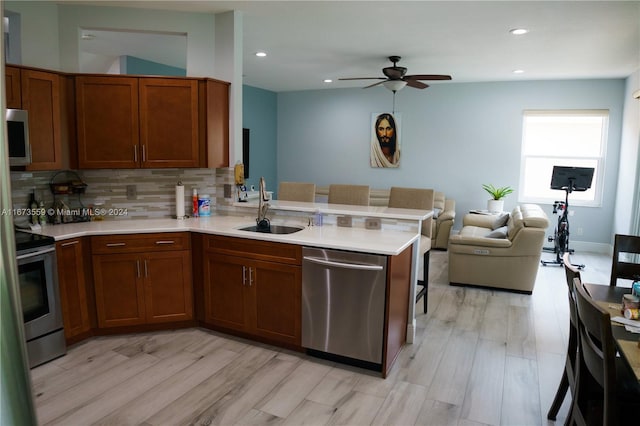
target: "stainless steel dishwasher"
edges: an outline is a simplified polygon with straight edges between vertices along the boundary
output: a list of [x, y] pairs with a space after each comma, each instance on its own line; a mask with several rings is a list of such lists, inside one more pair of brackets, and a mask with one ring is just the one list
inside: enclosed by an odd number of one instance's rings
[[385, 298], [386, 270], [387, 257], [376, 255], [325, 249], [303, 247], [302, 285], [302, 346], [313, 350], [378, 364], [382, 363]]

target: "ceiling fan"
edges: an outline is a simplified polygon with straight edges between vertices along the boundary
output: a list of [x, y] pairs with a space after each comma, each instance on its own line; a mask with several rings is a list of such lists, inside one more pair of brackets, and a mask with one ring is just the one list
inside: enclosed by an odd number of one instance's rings
[[389, 56], [388, 58], [393, 64], [393, 66], [382, 68], [383, 74], [387, 77], [371, 77], [349, 78], [341, 78], [338, 80], [361, 80], [370, 79], [383, 80], [364, 87], [365, 89], [382, 84], [388, 89], [395, 93], [396, 91], [400, 90], [406, 85], [419, 89], [424, 89], [430, 86], [418, 80], [451, 80], [451, 76], [447, 75], [427, 74], [406, 75], [407, 68], [398, 66], [397, 65], [401, 58], [400, 56]]

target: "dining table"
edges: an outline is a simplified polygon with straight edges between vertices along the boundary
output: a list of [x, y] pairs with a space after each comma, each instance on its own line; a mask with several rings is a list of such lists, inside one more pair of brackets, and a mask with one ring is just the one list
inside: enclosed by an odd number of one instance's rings
[[[618, 351], [634, 373], [636, 378], [640, 382], [640, 334], [627, 331], [624, 325], [612, 320], [612, 332]], [[611, 318], [618, 317], [623, 317], [621, 310], [623, 295], [631, 293], [631, 289], [624, 287], [605, 285], [588, 283], [584, 283], [584, 286], [596, 303], [611, 314]]]

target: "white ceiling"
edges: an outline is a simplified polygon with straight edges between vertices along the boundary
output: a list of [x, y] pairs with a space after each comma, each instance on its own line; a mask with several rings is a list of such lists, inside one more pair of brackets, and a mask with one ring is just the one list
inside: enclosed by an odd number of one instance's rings
[[[245, 84], [277, 92], [282, 91], [365, 86], [372, 81], [323, 83], [326, 78], [383, 76], [380, 68], [392, 65], [386, 58], [391, 55], [403, 56], [399, 65], [408, 67], [408, 74], [450, 74], [455, 82], [509, 81], [520, 80], [606, 78], [625, 78], [640, 68], [640, 1], [274, 1], [161, 1], [123, 2], [93, 1], [89, 4], [215, 13], [232, 10], [243, 11], [243, 71]], [[123, 53], [176, 66], [173, 62], [184, 62], [184, 51], [176, 49], [178, 58], [167, 57], [168, 45], [155, 57], [146, 43], [123, 42], [117, 36], [111, 42], [137, 50]], [[513, 36], [507, 31], [522, 26], [531, 32], [522, 36]], [[267, 58], [256, 58], [255, 51], [267, 51]], [[525, 70], [523, 74], [512, 74], [515, 69]]]

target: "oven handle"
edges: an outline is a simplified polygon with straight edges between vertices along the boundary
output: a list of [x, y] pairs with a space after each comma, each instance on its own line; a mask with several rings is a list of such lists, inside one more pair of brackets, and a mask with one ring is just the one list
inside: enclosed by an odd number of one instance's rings
[[53, 247], [46, 249], [33, 252], [18, 256], [17, 256], [16, 260], [21, 260], [41, 255], [52, 252], [53, 252], [57, 249], [54, 247]]

